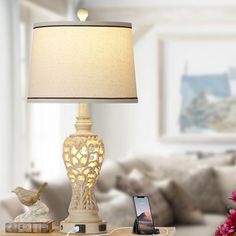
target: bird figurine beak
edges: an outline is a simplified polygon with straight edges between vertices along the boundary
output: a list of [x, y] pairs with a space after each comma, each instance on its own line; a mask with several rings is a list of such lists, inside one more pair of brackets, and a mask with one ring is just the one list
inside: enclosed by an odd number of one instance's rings
[[15, 193], [15, 191], [13, 190], [10, 192]]

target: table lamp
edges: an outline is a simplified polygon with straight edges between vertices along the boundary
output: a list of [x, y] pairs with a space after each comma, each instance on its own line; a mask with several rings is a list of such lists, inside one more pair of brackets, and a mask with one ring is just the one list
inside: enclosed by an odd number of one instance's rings
[[80, 233], [97, 234], [106, 232], [106, 223], [101, 220], [98, 214], [98, 209], [94, 193], [95, 185], [100, 172], [104, 157], [104, 145], [101, 139], [91, 131], [92, 123], [89, 116], [88, 107], [88, 103], [99, 102], [128, 103], [137, 102], [137, 97], [135, 79], [135, 74], [132, 39], [132, 27], [130, 23], [116, 22], [95, 22], [85, 21], [87, 14], [87, 10], [79, 10], [80, 21], [76, 22], [55, 22], [35, 24], [33, 28], [32, 54], [31, 57], [31, 72], [29, 86], [28, 102], [36, 102], [61, 103], [65, 102], [74, 103], [79, 103], [79, 113], [75, 124], [76, 132], [68, 137], [64, 142], [63, 151], [63, 158], [69, 180], [72, 186], [72, 199], [68, 210], [70, 215], [60, 224], [60, 229], [62, 233], [67, 233], [76, 226]]

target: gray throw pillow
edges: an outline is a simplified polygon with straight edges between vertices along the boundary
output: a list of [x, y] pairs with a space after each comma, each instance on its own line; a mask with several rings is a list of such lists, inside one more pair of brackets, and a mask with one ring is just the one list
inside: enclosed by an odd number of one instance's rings
[[195, 206], [199, 207], [203, 212], [208, 213], [218, 213], [223, 214], [227, 211], [224, 203], [222, 200], [219, 185], [213, 168], [205, 166], [198, 166], [194, 168], [190, 169], [183, 170], [179, 169], [174, 166], [168, 165], [170, 166], [161, 166], [157, 171], [149, 172], [148, 176], [152, 179], [160, 181], [166, 179], [173, 179], [190, 195], [194, 202]]
[[222, 214], [226, 213], [226, 208], [224, 203], [221, 197], [219, 186], [213, 168], [207, 167], [201, 167], [191, 170], [186, 174], [181, 175], [181, 176], [177, 181], [190, 195], [194, 201], [195, 206], [199, 206], [202, 211], [208, 213], [222, 213]]
[[203, 224], [204, 222], [204, 217], [202, 213], [199, 209], [195, 207], [193, 202], [191, 198], [185, 190], [179, 185], [174, 181], [172, 180], [168, 180], [164, 181], [160, 181], [159, 183], [156, 183], [156, 186], [160, 186], [159, 187], [168, 201], [172, 208], [175, 217], [176, 223], [183, 224]]
[[148, 179], [144, 178], [137, 180], [132, 178], [121, 176], [117, 178], [117, 188], [122, 191], [130, 195], [130, 196], [141, 195], [149, 196], [151, 207], [152, 209], [153, 219], [156, 226], [167, 226], [173, 224], [174, 220], [173, 214], [172, 210], [170, 206], [159, 189], [154, 187], [151, 182]]

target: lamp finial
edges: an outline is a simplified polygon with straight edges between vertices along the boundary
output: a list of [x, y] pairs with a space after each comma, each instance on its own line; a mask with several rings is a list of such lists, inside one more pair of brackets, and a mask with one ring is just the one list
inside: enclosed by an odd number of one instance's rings
[[88, 10], [84, 8], [82, 8], [78, 10], [77, 13], [77, 17], [78, 17], [80, 21], [86, 21], [86, 20], [88, 16]]

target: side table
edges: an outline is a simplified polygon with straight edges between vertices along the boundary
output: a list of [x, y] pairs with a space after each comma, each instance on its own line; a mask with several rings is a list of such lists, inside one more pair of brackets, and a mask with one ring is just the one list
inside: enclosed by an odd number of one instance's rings
[[[0, 236], [62, 236], [67, 234], [62, 234], [57, 230], [56, 230], [51, 233], [10, 233], [0, 232]], [[134, 234], [132, 234], [132, 228], [128, 229], [121, 229], [116, 231], [111, 234], [111, 236], [134, 236]], [[165, 227], [161, 227], [159, 228], [161, 233], [160, 236], [163, 235], [168, 236], [174, 236], [176, 229], [175, 227], [171, 227], [163, 228]], [[168, 235], [166, 233], [166, 229], [168, 229]], [[72, 235], [77, 235], [75, 234], [69, 234]], [[92, 236], [94, 235], [89, 235]], [[81, 233], [80, 235], [82, 235]]]

